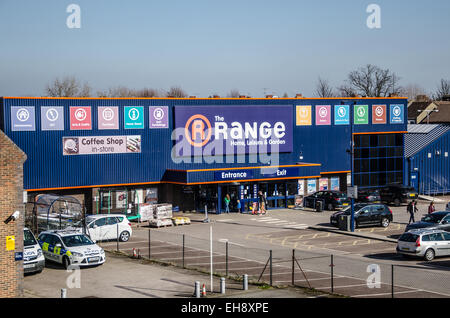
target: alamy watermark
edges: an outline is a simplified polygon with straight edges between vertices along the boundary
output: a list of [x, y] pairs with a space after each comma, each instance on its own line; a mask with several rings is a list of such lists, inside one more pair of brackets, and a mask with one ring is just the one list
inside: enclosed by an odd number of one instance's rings
[[377, 4], [371, 4], [367, 7], [366, 12], [371, 14], [367, 17], [366, 24], [369, 29], [380, 29], [381, 27], [381, 7]]
[[67, 17], [66, 22], [66, 24], [69, 29], [77, 29], [81, 28], [81, 9], [79, 5], [75, 4], [71, 4], [66, 8], [66, 12], [71, 14]]

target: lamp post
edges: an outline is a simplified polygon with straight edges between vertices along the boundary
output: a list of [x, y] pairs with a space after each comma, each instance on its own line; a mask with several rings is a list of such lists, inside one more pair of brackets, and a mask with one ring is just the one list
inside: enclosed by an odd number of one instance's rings
[[419, 113], [423, 112], [427, 112], [427, 124], [429, 124], [429, 119], [430, 113], [434, 112], [438, 113], [436, 112], [439, 112], [439, 109], [426, 110], [426, 109], [424, 110], [418, 110]]

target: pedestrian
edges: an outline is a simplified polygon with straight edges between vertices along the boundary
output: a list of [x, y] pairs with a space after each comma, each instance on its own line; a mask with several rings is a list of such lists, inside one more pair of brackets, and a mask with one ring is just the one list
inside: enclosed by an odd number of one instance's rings
[[241, 212], [241, 204], [239, 198], [237, 201], [237, 212]]
[[229, 210], [230, 198], [229, 194], [226, 194], [225, 199], [224, 197], [225, 207], [225, 213], [229, 213], [230, 212]]
[[407, 212], [410, 214], [410, 218], [408, 224], [416, 222], [415, 221], [414, 215], [418, 210], [416, 206], [416, 201], [414, 200], [410, 202], [407, 207]]
[[434, 212], [435, 212], [435, 210], [434, 201], [432, 201], [429, 206], [428, 209], [428, 214], [430, 214]]
[[259, 205], [259, 209], [261, 214], [266, 214], [266, 210], [267, 202], [265, 195], [261, 192], [263, 191], [259, 191], [258, 193]]

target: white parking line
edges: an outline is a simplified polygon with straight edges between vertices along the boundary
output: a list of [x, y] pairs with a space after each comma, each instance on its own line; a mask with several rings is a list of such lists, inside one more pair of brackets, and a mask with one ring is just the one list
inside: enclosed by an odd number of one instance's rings
[[262, 222], [266, 222], [280, 220], [277, 218], [272, 218], [268, 217], [270, 218], [264, 218], [258, 219], [255, 221]]
[[279, 221], [272, 221], [266, 222], [266, 224], [270, 224], [285, 223], [291, 223], [288, 221], [281, 220]]

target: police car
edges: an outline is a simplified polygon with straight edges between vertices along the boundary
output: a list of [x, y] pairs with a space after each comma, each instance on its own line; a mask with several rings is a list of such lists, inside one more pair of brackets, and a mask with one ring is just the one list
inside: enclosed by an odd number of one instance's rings
[[29, 273], [36, 272], [41, 273], [45, 266], [45, 259], [40, 246], [33, 234], [28, 228], [24, 228], [24, 242], [23, 261], [24, 273]]
[[39, 236], [39, 244], [41, 245], [45, 259], [51, 261], [63, 264], [66, 269], [71, 265], [83, 266], [99, 265], [105, 263], [105, 253], [103, 249], [97, 245], [87, 236], [77, 231], [58, 230], [54, 231], [44, 231]]

